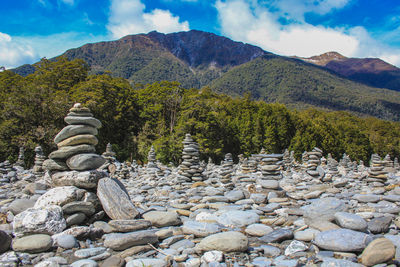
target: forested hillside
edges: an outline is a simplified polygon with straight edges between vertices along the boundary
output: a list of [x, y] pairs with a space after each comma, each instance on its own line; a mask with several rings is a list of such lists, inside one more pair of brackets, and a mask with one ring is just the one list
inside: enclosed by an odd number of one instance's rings
[[[383, 155], [388, 153], [392, 156], [400, 156], [400, 123], [385, 121], [370, 117], [360, 118], [345, 112], [326, 112], [314, 109], [298, 111], [290, 110], [282, 104], [268, 104], [263, 101], [253, 101], [248, 93], [243, 97], [234, 97], [213, 92], [208, 86], [200, 90], [183, 88], [178, 82], [159, 82], [151, 84], [137, 84], [133, 87], [127, 79], [109, 76], [109, 74], [90, 75], [88, 65], [82, 60], [77, 59], [70, 61], [62, 57], [55, 61], [43, 60], [37, 64], [35, 73], [23, 77], [11, 71], [0, 72], [0, 161], [7, 159], [16, 160], [19, 145], [27, 149], [28, 160], [32, 163], [33, 149], [38, 144], [42, 145], [46, 154], [55, 149], [52, 139], [65, 125], [63, 118], [74, 102], [81, 102], [90, 107], [96, 117], [102, 121], [103, 125], [99, 132], [98, 152], [103, 152], [107, 143], [112, 143], [119, 159], [144, 161], [151, 144], [154, 144], [159, 159], [165, 163], [172, 162], [177, 163], [181, 156], [182, 142], [185, 133], [191, 133], [200, 146], [202, 159], [212, 158], [217, 161], [221, 160], [224, 154], [230, 152], [236, 156], [242, 153], [247, 156], [253, 153], [258, 153], [263, 146], [268, 152], [281, 152], [286, 148], [294, 150], [299, 157], [303, 151], [312, 149], [315, 145], [339, 159], [345, 151], [353, 159], [368, 162], [370, 154], [374, 152]], [[270, 99], [284, 102], [284, 98]]]

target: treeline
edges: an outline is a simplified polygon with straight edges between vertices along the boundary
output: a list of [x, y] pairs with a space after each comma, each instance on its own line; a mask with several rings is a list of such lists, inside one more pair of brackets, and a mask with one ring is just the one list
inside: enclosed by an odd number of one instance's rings
[[25, 146], [27, 163], [32, 164], [34, 155], [33, 148], [40, 143], [47, 154], [56, 148], [52, 140], [57, 133], [65, 126], [63, 119], [74, 102], [83, 103], [91, 109], [95, 117], [101, 120], [103, 124], [98, 136], [99, 140], [98, 151], [103, 152], [107, 143], [112, 143], [119, 160], [130, 160], [145, 161], [151, 145], [155, 146], [158, 158], [163, 162], [179, 163], [185, 133], [191, 133], [200, 146], [203, 159], [211, 158], [218, 163], [226, 153], [250, 155], [259, 152], [262, 147], [272, 153], [280, 153], [286, 148], [295, 151], [297, 157], [316, 146], [339, 159], [345, 151], [354, 160], [362, 160], [367, 163], [372, 152], [383, 156], [389, 153], [392, 157], [400, 155], [400, 123], [380, 120], [375, 118], [360, 118], [345, 112], [329, 112], [312, 109], [301, 111], [288, 110], [283, 104], [270, 104], [260, 101], [253, 101], [249, 94], [242, 98], [235, 98], [222, 94], [217, 94], [207, 87], [200, 89], [185, 89], [175, 82], [162, 82], [146, 85], [129, 83], [126, 79], [113, 77], [109, 74], [89, 75], [89, 69], [86, 63], [78, 59], [70, 61], [62, 57], [53, 62], [44, 59], [37, 64], [35, 73], [24, 77], [9, 71], [0, 72], [0, 161], [8, 160], [15, 161], [18, 155], [18, 147]]

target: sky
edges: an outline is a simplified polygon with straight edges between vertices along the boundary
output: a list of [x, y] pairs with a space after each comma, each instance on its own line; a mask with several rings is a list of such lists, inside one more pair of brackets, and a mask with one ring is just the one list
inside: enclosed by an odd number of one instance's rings
[[258, 46], [267, 51], [281, 55], [309, 57], [331, 51], [336, 51], [348, 57], [378, 57], [400, 68], [400, 0], [0, 0], [0, 66], [11, 68], [36, 62], [43, 57], [50, 58], [61, 54], [69, 49], [81, 46], [87, 43], [115, 40], [130, 34], [147, 33], [154, 30], [164, 33], [193, 30], [201, 30], [225, 36], [233, 40], [247, 43]]

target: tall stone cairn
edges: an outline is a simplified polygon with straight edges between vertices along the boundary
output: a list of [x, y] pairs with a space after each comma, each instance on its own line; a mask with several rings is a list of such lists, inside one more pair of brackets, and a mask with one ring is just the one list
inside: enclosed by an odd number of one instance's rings
[[44, 154], [41, 146], [37, 146], [34, 151], [35, 151], [35, 159], [34, 164], [33, 171], [36, 176], [40, 177], [44, 175], [43, 163], [46, 159], [46, 157]]
[[320, 164], [322, 156], [322, 150], [316, 147], [310, 152], [306, 152], [307, 156], [306, 157], [307, 161], [306, 162], [306, 169], [307, 167], [306, 173], [311, 176], [315, 178], [320, 176], [320, 172], [317, 169]]
[[348, 173], [352, 170], [352, 163], [350, 157], [345, 153], [344, 153], [341, 160], [339, 162], [339, 166], [341, 166], [347, 174]]
[[153, 146], [151, 146], [151, 147], [148, 154], [148, 162], [146, 168], [146, 172], [149, 177], [154, 179], [155, 178], [158, 176], [162, 176], [163, 174], [162, 170], [159, 167], [157, 163], [155, 150]]
[[199, 156], [199, 147], [197, 143], [193, 140], [190, 134], [186, 134], [183, 143], [182, 162], [179, 167], [178, 174], [182, 177], [184, 181], [189, 182], [203, 181], [202, 169], [200, 165]]
[[19, 153], [18, 158], [14, 165], [14, 166], [19, 167], [20, 167], [24, 168], [25, 166], [25, 158], [24, 151], [25, 153], [24, 147], [20, 147], [19, 149]]
[[99, 155], [95, 153], [95, 146], [99, 142], [95, 135], [97, 135], [98, 131], [97, 129], [101, 127], [101, 122], [94, 117], [88, 108], [82, 107], [80, 103], [76, 103], [70, 110], [64, 120], [68, 125], [59, 132], [54, 139], [54, 141], [59, 149], [49, 154], [49, 159], [44, 162], [43, 167], [50, 172], [55, 171], [66, 171], [70, 170], [83, 171], [96, 169], [105, 163], [105, 159]]
[[261, 155], [261, 160], [260, 165], [259, 167], [263, 176], [263, 179], [268, 180], [280, 180], [282, 177], [281, 171], [283, 168], [283, 154], [263, 154], [265, 155]]
[[338, 165], [339, 165], [337, 161], [333, 158], [331, 154], [329, 153], [327, 157], [327, 176], [333, 178], [339, 176]]
[[392, 160], [391, 159], [389, 154], [387, 154], [383, 160], [383, 164], [384, 164], [386, 170], [390, 172], [392, 169], [393, 171], [394, 165], [394, 161]]
[[387, 180], [387, 172], [384, 170], [385, 166], [384, 162], [383, 162], [378, 154], [372, 154], [371, 157], [370, 163], [370, 167], [368, 171], [368, 177], [378, 181], [383, 181]]
[[231, 153], [227, 153], [225, 156], [225, 157], [221, 164], [221, 169], [220, 173], [221, 177], [220, 182], [224, 184], [230, 184], [233, 175], [234, 169], [233, 170], [234, 165], [232, 155]]
[[400, 165], [397, 157], [395, 157], [394, 160], [394, 167], [396, 171], [399, 171], [400, 169]]

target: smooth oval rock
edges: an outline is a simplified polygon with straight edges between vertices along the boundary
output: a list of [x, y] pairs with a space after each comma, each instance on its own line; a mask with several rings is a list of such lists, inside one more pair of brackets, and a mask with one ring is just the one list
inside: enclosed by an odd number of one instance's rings
[[147, 230], [138, 231], [127, 233], [113, 233], [104, 235], [104, 246], [118, 251], [123, 250], [135, 246], [149, 244], [147, 243], [153, 244], [158, 242], [158, 238], [153, 231]]
[[395, 257], [396, 251], [394, 244], [388, 239], [386, 238], [379, 238], [374, 240], [370, 243], [368, 245], [364, 250], [361, 256], [361, 263], [367, 266], [372, 266], [377, 264], [384, 263]]
[[95, 170], [89, 170], [87, 171], [70, 171], [58, 172], [51, 175], [53, 185], [58, 187], [63, 186], [72, 186], [87, 189], [93, 189], [97, 187], [98, 181], [102, 178], [107, 177], [107, 173], [103, 171]]
[[42, 165], [43, 169], [50, 171], [65, 171], [69, 169], [67, 165], [64, 162], [60, 161], [51, 159], [48, 159], [44, 161]]
[[29, 208], [32, 208], [34, 205], [35, 203], [36, 202], [30, 199], [15, 199], [13, 202], [12, 201], [8, 207], [8, 211], [9, 210], [15, 215], [16, 215], [24, 211]]
[[94, 127], [93, 127], [86, 125], [69, 125], [65, 127], [55, 136], [54, 141], [57, 144], [66, 139], [70, 137], [82, 134], [98, 135], [98, 130]]
[[347, 229], [339, 229], [335, 230], [331, 230], [318, 233], [315, 237], [314, 243], [319, 247], [323, 249], [335, 251], [348, 252], [353, 252], [362, 251], [372, 239], [372, 237], [364, 233], [359, 232]]
[[208, 251], [217, 250], [225, 252], [242, 252], [248, 250], [248, 238], [244, 235], [242, 233], [233, 231], [228, 231], [230, 232], [226, 232], [214, 234], [202, 239], [200, 243], [196, 246], [196, 250], [203, 251]]
[[152, 226], [152, 225], [151, 221], [147, 220], [110, 220], [108, 223], [109, 227], [110, 225], [114, 231], [121, 232], [129, 232], [146, 229]]
[[49, 235], [41, 234], [34, 234], [36, 235], [31, 235], [19, 238], [14, 239], [12, 243], [12, 247], [14, 251], [23, 252], [33, 253], [37, 253], [46, 251], [50, 249], [52, 245], [52, 240], [50, 236]]
[[78, 154], [71, 157], [66, 161], [68, 167], [72, 170], [82, 171], [89, 170], [94, 170], [98, 168], [103, 165], [106, 161], [102, 156], [93, 153], [90, 153], [86, 154]]
[[138, 258], [140, 259], [135, 259], [128, 262], [127, 261], [126, 267], [142, 267], [146, 266], [157, 267], [164, 267], [168, 266], [168, 264], [165, 260], [161, 259], [147, 258]]
[[79, 124], [89, 125], [94, 127], [98, 129], [102, 126], [101, 122], [97, 119], [93, 117], [86, 117], [70, 116], [66, 116], [64, 119], [64, 120], [67, 124], [74, 125], [81, 125]]
[[41, 196], [39, 198], [36, 202], [34, 206], [34, 208], [41, 208], [46, 207], [50, 205], [55, 205], [62, 206], [68, 203], [79, 200], [83, 197], [84, 192], [85, 191], [74, 186], [63, 186], [61, 187], [56, 187], [51, 189]]
[[273, 229], [269, 226], [262, 224], [250, 224], [252, 225], [248, 225], [245, 230], [246, 233], [253, 236], [257, 236], [260, 237], [265, 235], [273, 231]]
[[217, 218], [217, 222], [225, 226], [232, 227], [242, 227], [259, 222], [259, 216], [257, 213], [250, 211], [231, 210], [223, 213]]
[[221, 226], [215, 223], [211, 223], [194, 221], [188, 220], [189, 221], [185, 221], [182, 227], [182, 229], [183, 233], [188, 234], [192, 234], [196, 236], [197, 237], [205, 237], [219, 232], [222, 228]]
[[135, 218], [139, 213], [131, 201], [128, 195], [124, 186], [118, 181], [114, 179], [108, 178], [104, 178], [99, 181], [97, 189], [97, 195], [101, 203], [104, 210], [109, 217], [114, 220], [131, 220]]
[[89, 153], [93, 153], [96, 151], [94, 146], [93, 145], [81, 144], [83, 145], [68, 146], [64, 146], [55, 151], [54, 151], [49, 154], [49, 158], [55, 160], [65, 160], [76, 154]]
[[150, 221], [154, 226], [159, 227], [173, 226], [181, 224], [181, 221], [177, 213], [175, 212], [152, 211], [151, 211], [144, 214], [143, 213], [143, 218], [146, 220]]
[[334, 216], [337, 222], [341, 227], [357, 231], [365, 231], [367, 228], [367, 223], [361, 216], [354, 214], [346, 212], [338, 212], [334, 214]]
[[88, 216], [90, 216], [94, 214], [95, 213], [95, 209], [94, 205], [90, 202], [78, 201], [73, 201], [75, 202], [71, 202], [63, 206], [62, 209], [64, 214], [73, 214], [79, 212], [81, 212]]
[[98, 144], [98, 140], [94, 135], [82, 134], [83, 135], [78, 135], [68, 138], [57, 144], [58, 148], [64, 147], [67, 146], [72, 146], [85, 144], [90, 145], [96, 146]]
[[328, 197], [330, 198], [324, 198], [313, 201], [310, 205], [302, 207], [304, 211], [304, 216], [305, 220], [314, 221], [314, 220], [327, 221], [332, 221], [335, 219], [334, 214], [337, 212], [347, 211], [347, 207], [345, 203], [339, 199]]

